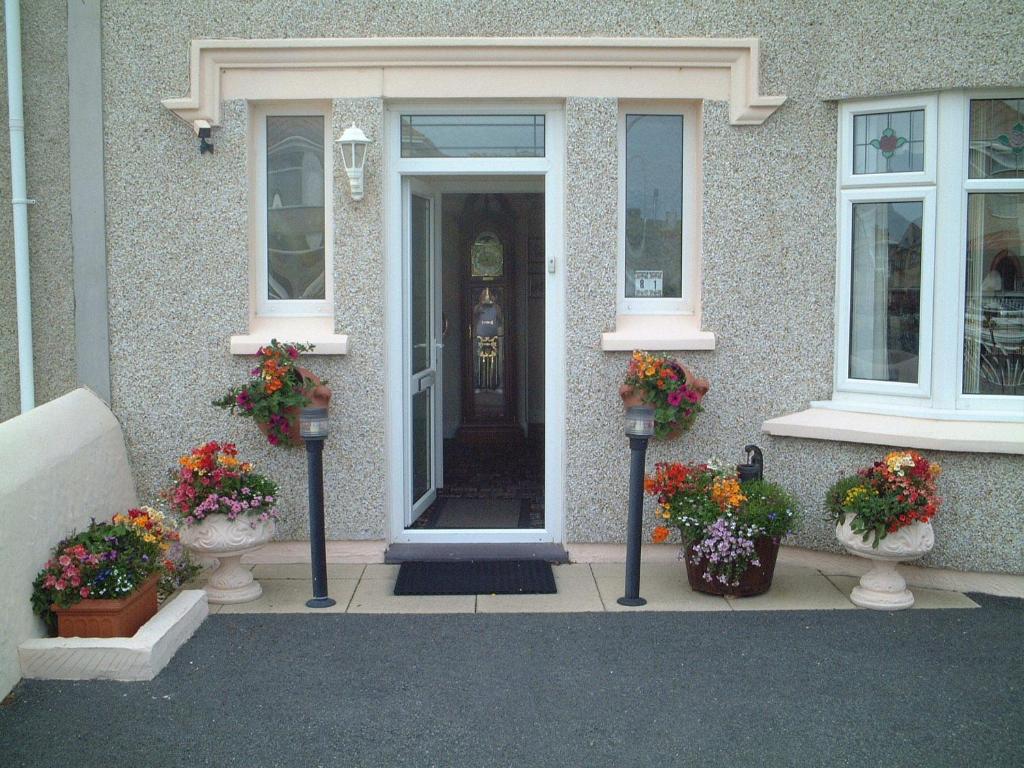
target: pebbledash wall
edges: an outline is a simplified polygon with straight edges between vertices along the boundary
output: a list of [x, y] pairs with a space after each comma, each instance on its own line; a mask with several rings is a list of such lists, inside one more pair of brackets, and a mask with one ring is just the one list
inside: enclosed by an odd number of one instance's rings
[[[713, 382], [704, 413], [681, 442], [653, 447], [649, 460], [735, 458], [748, 441], [763, 445], [769, 476], [796, 492], [805, 508], [805, 526], [794, 543], [820, 549], [837, 548], [820, 506], [823, 493], [835, 476], [876, 459], [885, 447], [765, 436], [762, 421], [802, 409], [832, 395], [836, 221], [836, 99], [963, 87], [1019, 85], [1024, 23], [1001, 2], [904, 2], [897, 8], [870, 2], [704, 2], [494, 3], [422, 0], [385, 6], [228, 0], [189, 3], [107, 0], [103, 5], [104, 135], [113, 409], [123, 427], [142, 499], [153, 498], [180, 452], [205, 439], [229, 439], [283, 485], [284, 538], [306, 537], [304, 453], [269, 449], [249, 424], [209, 406], [209, 401], [245, 377], [251, 361], [228, 354], [228, 338], [248, 328], [247, 120], [245, 102], [227, 102], [214, 137], [216, 154], [199, 157], [192, 131], [159, 103], [188, 91], [189, 42], [198, 38], [558, 36], [755, 37], [760, 39], [761, 93], [786, 95], [786, 103], [761, 126], [732, 126], [725, 102], [705, 102], [703, 112], [703, 326], [718, 338], [715, 351], [679, 353], [684, 362]], [[615, 542], [624, 539], [626, 454], [617, 389], [629, 354], [601, 352], [600, 340], [615, 322], [617, 102], [612, 98], [569, 98], [566, 102], [565, 232], [567, 377], [566, 542]], [[312, 357], [311, 366], [333, 386], [332, 435], [325, 450], [328, 535], [336, 540], [385, 536], [384, 240], [381, 99], [335, 100], [332, 130], [356, 121], [372, 139], [364, 200], [354, 204], [339, 183], [334, 198], [336, 330], [349, 335], [349, 355]], [[1024, 461], [1020, 456], [934, 452], [945, 468], [936, 549], [925, 562], [956, 568], [1024, 572], [1019, 523], [1024, 504]], [[34, 298], [41, 314], [36, 358], [42, 400], [73, 387], [73, 315], [67, 316], [70, 274], [53, 265], [70, 259], [63, 212], [33, 209]], [[66, 139], [47, 143], [64, 113], [38, 94], [46, 85], [42, 74], [27, 93], [30, 195], [40, 198], [51, 183], [66, 207]], [[0, 417], [13, 416], [13, 289], [8, 214], [2, 222]], [[26, 36], [60, 35], [63, 1], [26, 3]], [[40, 46], [26, 46], [26, 74], [51, 66], [53, 100], [66, 105], [66, 64]], [[334, 178], [345, 178], [337, 156]]]

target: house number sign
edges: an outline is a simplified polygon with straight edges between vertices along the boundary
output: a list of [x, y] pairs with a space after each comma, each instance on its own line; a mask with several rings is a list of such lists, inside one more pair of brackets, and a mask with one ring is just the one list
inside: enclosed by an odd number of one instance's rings
[[663, 271], [659, 270], [637, 270], [634, 274], [634, 297], [663, 297]]

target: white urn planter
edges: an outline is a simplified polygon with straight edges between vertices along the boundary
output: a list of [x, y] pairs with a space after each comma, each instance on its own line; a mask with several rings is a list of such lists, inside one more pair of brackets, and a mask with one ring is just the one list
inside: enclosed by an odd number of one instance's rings
[[260, 548], [270, 541], [275, 531], [275, 522], [272, 518], [264, 521], [243, 516], [231, 521], [226, 515], [215, 514], [205, 518], [202, 522], [186, 526], [180, 532], [180, 540], [185, 547], [200, 557], [216, 558], [220, 564], [211, 574], [205, 589], [210, 604], [230, 604], [247, 602], [257, 599], [262, 593], [261, 585], [254, 579], [250, 570], [241, 564], [241, 557]]
[[885, 536], [876, 548], [872, 546], [874, 539], [873, 534], [866, 543], [861, 535], [852, 531], [850, 525], [852, 518], [848, 517], [845, 523], [836, 526], [836, 537], [849, 553], [874, 561], [873, 567], [861, 577], [859, 584], [851, 591], [851, 599], [854, 604], [866, 608], [880, 610], [899, 610], [909, 608], [914, 604], [914, 597], [903, 578], [895, 568], [898, 563], [920, 558], [934, 547], [934, 533], [931, 523], [923, 523], [916, 521]]

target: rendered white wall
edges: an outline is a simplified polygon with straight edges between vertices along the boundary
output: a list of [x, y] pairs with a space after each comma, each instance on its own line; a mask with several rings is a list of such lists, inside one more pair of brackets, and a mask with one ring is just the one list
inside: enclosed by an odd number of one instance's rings
[[86, 389], [79, 389], [0, 424], [0, 519], [0, 644], [0, 699], [4, 698], [21, 677], [17, 648], [25, 639], [45, 636], [44, 624], [31, 612], [32, 581], [50, 554], [51, 547], [75, 530], [85, 529], [91, 518], [103, 519], [137, 505], [137, 497], [120, 425], [103, 401]]

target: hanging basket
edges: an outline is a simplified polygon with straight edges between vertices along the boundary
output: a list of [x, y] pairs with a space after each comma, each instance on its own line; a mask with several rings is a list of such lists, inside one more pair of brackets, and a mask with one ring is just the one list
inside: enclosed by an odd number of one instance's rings
[[[689, 368], [677, 360], [673, 360], [672, 364], [683, 377], [688, 387], [698, 393], [702, 400], [709, 389], [710, 385], [707, 379], [696, 377]], [[625, 409], [647, 403], [641, 392], [637, 391], [632, 385], [624, 384], [619, 387], [619, 394]], [[685, 431], [685, 427], [681, 424], [673, 424], [669, 431], [664, 437], [654, 439], [673, 440], [678, 439]]]
[[[297, 366], [294, 368], [304, 383], [303, 393], [310, 399], [312, 407], [328, 408], [332, 393], [331, 389], [327, 385], [323, 384], [321, 379], [306, 368]], [[301, 445], [302, 441], [300, 434], [300, 407], [294, 406], [282, 410], [280, 414], [288, 420], [289, 427], [286, 433], [287, 440], [280, 444], [286, 447]], [[256, 424], [262, 434], [268, 438], [270, 431], [270, 423], [259, 419]]]

